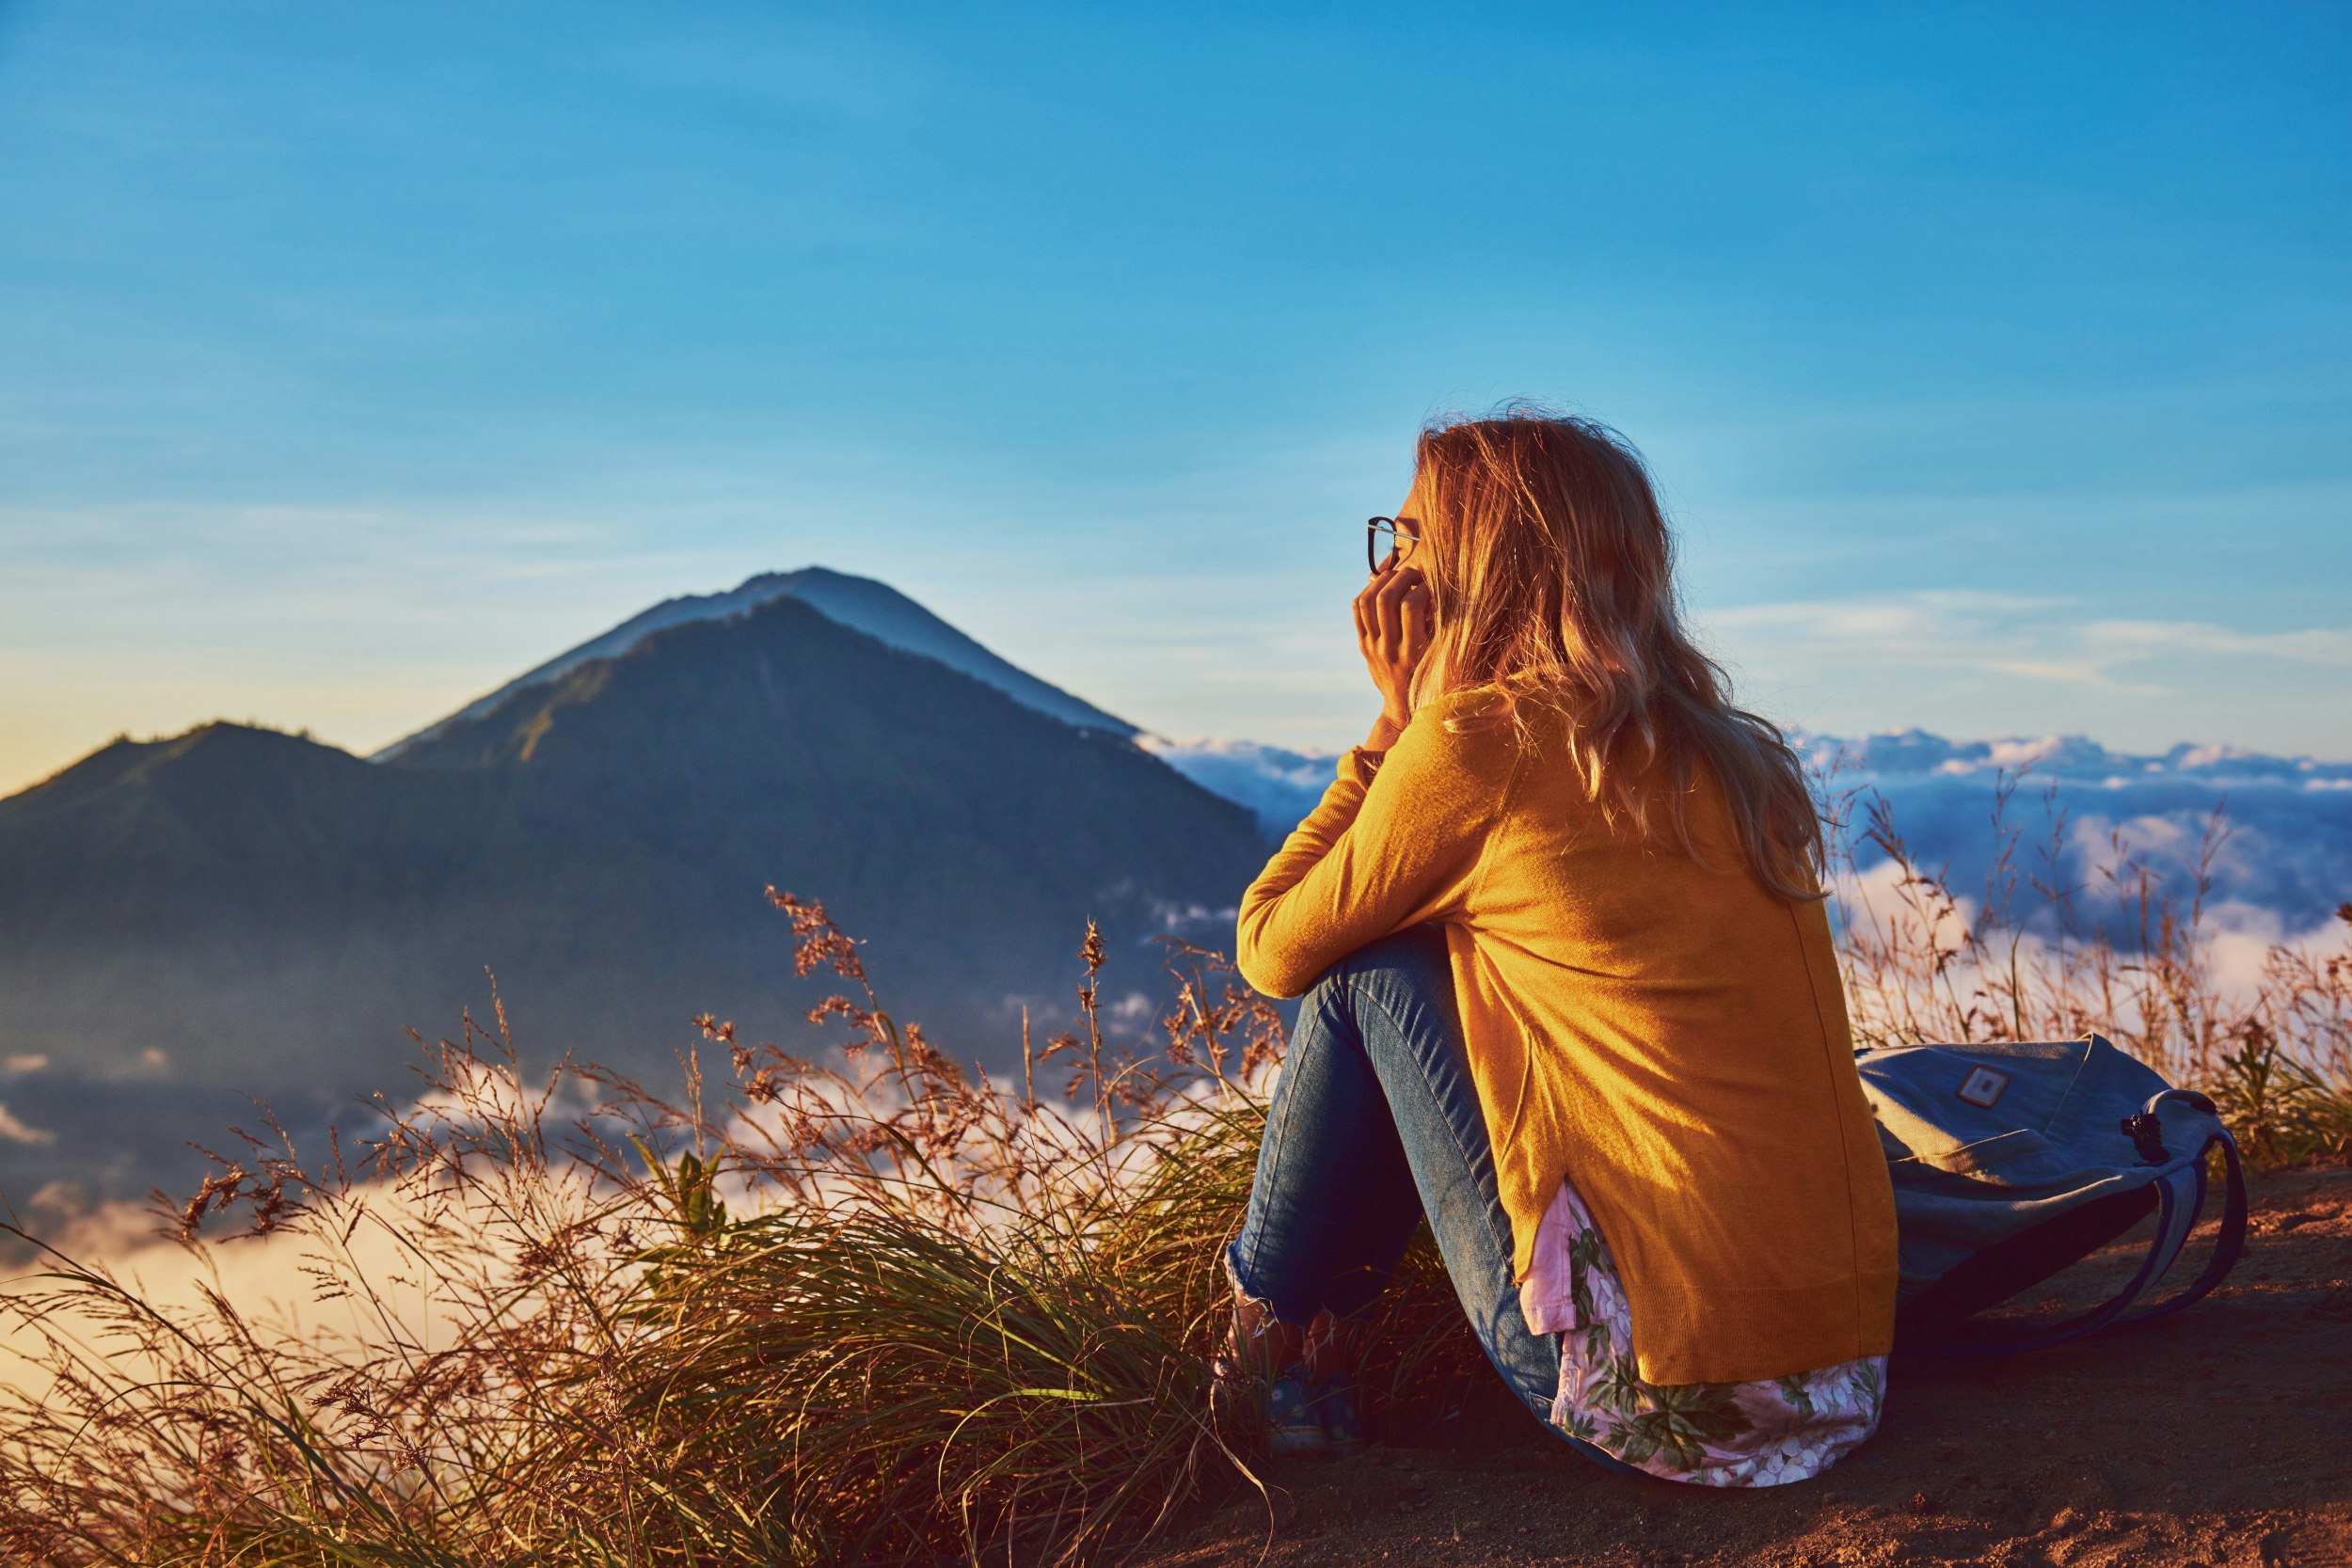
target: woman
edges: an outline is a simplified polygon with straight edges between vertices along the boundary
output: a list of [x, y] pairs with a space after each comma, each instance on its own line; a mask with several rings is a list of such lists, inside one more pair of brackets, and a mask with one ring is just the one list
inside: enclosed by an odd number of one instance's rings
[[1587, 1455], [1675, 1480], [1722, 1485], [1774, 1484], [1816, 1475], [1876, 1429], [1892, 1327], [1896, 1255], [1892, 1190], [1853, 1061], [1820, 885], [1820, 832], [1795, 757], [1773, 726], [1731, 705], [1724, 677], [1678, 624], [1666, 526], [1639, 456], [1603, 426], [1517, 409], [1425, 431], [1405, 507], [1373, 530], [1392, 546], [1355, 603], [1357, 637], [1384, 706], [1369, 736], [1244, 897], [1239, 967], [1264, 992], [1305, 998], [1271, 1107], [1247, 1220], [1226, 1255], [1237, 1303], [1223, 1374], [1253, 1383], [1278, 1449], [1357, 1443], [1343, 1364], [1349, 1325], [1375, 1296], [1425, 1214], [1471, 1325], [1512, 1390]]

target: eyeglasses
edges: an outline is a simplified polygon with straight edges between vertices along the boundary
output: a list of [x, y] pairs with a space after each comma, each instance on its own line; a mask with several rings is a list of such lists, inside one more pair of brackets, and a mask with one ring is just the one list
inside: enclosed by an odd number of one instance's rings
[[1409, 520], [1375, 515], [1367, 521], [1367, 562], [1375, 576], [1381, 571], [1384, 563], [1402, 560], [1419, 542], [1418, 526]]

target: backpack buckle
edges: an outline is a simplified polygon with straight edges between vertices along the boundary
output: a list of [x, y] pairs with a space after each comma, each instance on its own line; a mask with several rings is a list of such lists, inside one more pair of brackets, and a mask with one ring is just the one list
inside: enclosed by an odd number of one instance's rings
[[2119, 1129], [2131, 1138], [2143, 1163], [2153, 1164], [2162, 1164], [2168, 1160], [2169, 1154], [2162, 1141], [2162, 1123], [2153, 1112], [2143, 1110], [2122, 1118]]

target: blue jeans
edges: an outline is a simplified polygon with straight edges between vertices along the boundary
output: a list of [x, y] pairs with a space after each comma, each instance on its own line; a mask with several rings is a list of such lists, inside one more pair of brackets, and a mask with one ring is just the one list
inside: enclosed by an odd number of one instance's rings
[[[1538, 1418], [1547, 1419], [1560, 1383], [1561, 1358], [1556, 1339], [1527, 1329], [1513, 1275], [1513, 1237], [1500, 1196], [1486, 1121], [1468, 1071], [1444, 936], [1438, 927], [1417, 927], [1373, 942], [1332, 966], [1304, 997], [1269, 1112], [1247, 1217], [1227, 1256], [1236, 1289], [1267, 1303], [1279, 1321], [1303, 1326], [1323, 1309], [1343, 1318], [1370, 1305], [1387, 1282], [1425, 1215], [1463, 1309], [1486, 1353], [1511, 1390]], [[1629, 1468], [1586, 1443], [1557, 1433], [1578, 1449], [1614, 1469]]]

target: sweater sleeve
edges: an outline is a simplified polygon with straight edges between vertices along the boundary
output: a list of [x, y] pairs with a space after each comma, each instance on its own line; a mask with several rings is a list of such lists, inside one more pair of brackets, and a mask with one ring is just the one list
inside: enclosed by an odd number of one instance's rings
[[1348, 752], [1320, 803], [1289, 837], [1242, 898], [1237, 937], [1237, 966], [1252, 986], [1272, 996], [1296, 996], [1308, 990], [1327, 968], [1358, 948], [1408, 926], [1460, 914], [1504, 805], [1518, 759], [1509, 725], [1454, 733], [1445, 722], [1467, 705], [1459, 696], [1422, 709], [1387, 753]]

